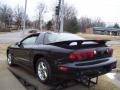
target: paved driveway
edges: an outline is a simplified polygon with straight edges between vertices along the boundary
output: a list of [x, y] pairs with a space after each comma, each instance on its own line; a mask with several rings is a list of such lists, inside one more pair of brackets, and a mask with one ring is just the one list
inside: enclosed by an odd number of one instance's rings
[[22, 32], [20, 31], [16, 32], [12, 32], [4, 34], [1, 34], [0, 37], [0, 43], [4, 43], [15, 42], [21, 39], [22, 37]]
[[[69, 80], [68, 87], [66, 87], [62, 89], [50, 89], [54, 87], [50, 85], [45, 85], [39, 82], [39, 81], [34, 74], [27, 70], [18, 66], [14, 66], [16, 67], [9, 67], [9, 70], [13, 72], [16, 76], [26, 81], [31, 85], [33, 86], [30, 88], [33, 88], [33, 87], [37, 89], [38, 90], [120, 90], [120, 89], [113, 84], [112, 85], [112, 81], [104, 75], [105, 76], [100, 76], [99, 79], [98, 84], [89, 88], [86, 87], [79, 83], [70, 82]], [[26, 90], [35, 90], [33, 89], [32, 89], [29, 88], [29, 89]]]

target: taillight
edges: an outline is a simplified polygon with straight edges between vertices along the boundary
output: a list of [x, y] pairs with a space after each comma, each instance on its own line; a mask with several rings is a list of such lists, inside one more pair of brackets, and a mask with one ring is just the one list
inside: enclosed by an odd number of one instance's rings
[[108, 55], [112, 56], [113, 52], [113, 49], [112, 48], [108, 48], [107, 51]]
[[96, 54], [96, 51], [94, 50], [86, 50], [84, 51], [74, 52], [69, 55], [69, 58], [73, 60], [81, 60], [93, 58]]

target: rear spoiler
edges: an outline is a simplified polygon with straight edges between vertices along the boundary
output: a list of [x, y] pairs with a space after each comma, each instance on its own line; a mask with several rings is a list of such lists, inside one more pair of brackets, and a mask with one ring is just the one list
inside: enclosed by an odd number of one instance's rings
[[59, 42], [49, 43], [47, 45], [62, 46], [69, 46], [71, 43], [76, 42], [77, 42], [77, 45], [82, 45], [82, 43], [87, 42], [94, 42], [101, 45], [105, 45], [107, 41], [111, 41], [109, 40], [71, 40], [67, 41], [63, 41]]

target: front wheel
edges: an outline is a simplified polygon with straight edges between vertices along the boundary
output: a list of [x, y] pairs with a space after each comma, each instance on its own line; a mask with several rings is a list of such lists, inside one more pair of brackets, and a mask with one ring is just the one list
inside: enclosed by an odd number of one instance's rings
[[13, 58], [11, 53], [8, 53], [7, 56], [7, 62], [9, 66], [13, 66], [14, 65]]
[[40, 82], [44, 83], [48, 83], [51, 79], [51, 75], [52, 77], [51, 72], [51, 68], [49, 64], [46, 60], [47, 59], [42, 58], [37, 61], [36, 70], [37, 75], [40, 81]]

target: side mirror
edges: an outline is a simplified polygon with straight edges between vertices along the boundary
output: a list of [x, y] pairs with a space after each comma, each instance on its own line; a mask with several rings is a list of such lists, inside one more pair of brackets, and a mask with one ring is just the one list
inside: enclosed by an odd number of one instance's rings
[[15, 46], [16, 45], [20, 47], [21, 45], [21, 43], [20, 42], [16, 42]]

